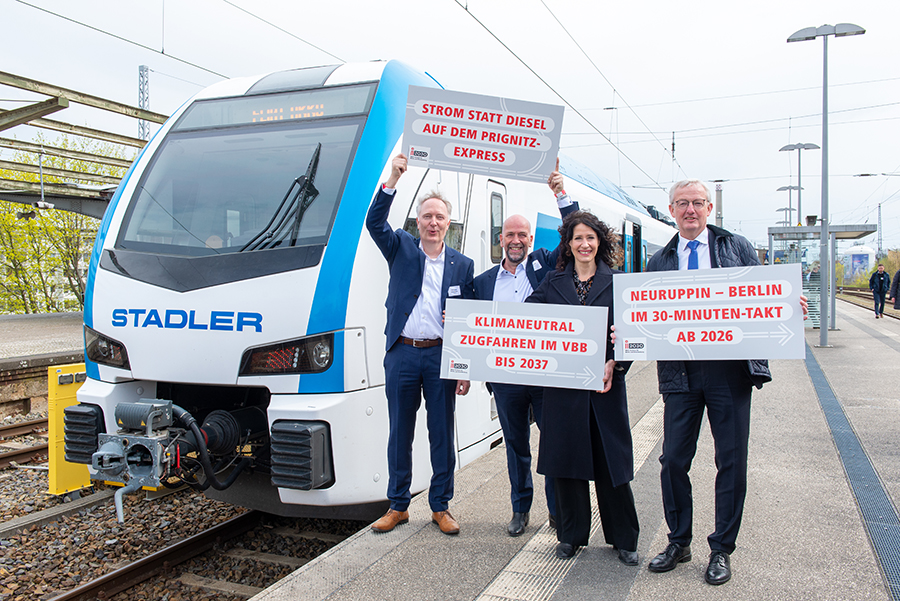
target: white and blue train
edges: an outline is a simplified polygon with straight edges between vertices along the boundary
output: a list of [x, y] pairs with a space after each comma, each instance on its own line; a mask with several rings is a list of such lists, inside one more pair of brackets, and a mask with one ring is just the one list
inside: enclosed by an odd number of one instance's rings
[[[363, 226], [369, 203], [400, 147], [409, 85], [436, 86], [431, 77], [393, 61], [301, 69], [221, 82], [199, 93], [168, 120], [125, 175], [102, 221], [92, 255], [84, 306], [86, 381], [65, 416], [66, 460], [89, 464], [93, 478], [123, 484], [116, 504], [122, 518], [121, 495], [134, 489], [186, 483], [232, 503], [283, 515], [369, 517], [383, 510], [386, 500], [388, 423], [383, 366], [387, 265]], [[498, 236], [505, 216], [520, 212], [534, 223], [537, 246], [555, 247], [560, 223], [554, 196], [547, 186], [411, 167], [401, 183], [388, 223], [415, 231], [414, 199], [419, 191], [438, 189], [455, 201], [447, 243], [474, 259], [476, 274], [503, 259]], [[568, 194], [621, 232], [628, 271], [638, 270], [675, 232], [619, 189], [585, 168], [561, 158]], [[500, 428], [487, 387], [475, 382], [469, 395], [458, 398], [456, 414], [457, 466], [466, 465], [500, 441]], [[414, 447], [413, 491], [425, 490], [431, 477], [424, 417], [420, 419]]]

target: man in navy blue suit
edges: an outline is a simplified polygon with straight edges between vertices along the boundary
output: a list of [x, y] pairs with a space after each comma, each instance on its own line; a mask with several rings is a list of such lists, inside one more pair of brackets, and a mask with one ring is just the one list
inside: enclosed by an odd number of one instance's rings
[[454, 428], [455, 394], [465, 395], [469, 388], [469, 381], [441, 380], [440, 374], [443, 328], [442, 316], [447, 298], [472, 298], [474, 266], [473, 261], [443, 243], [450, 224], [451, 205], [438, 192], [429, 192], [420, 199], [417, 206], [417, 226], [420, 236], [418, 240], [402, 229], [392, 230], [387, 222], [397, 183], [407, 168], [407, 158], [401, 154], [392, 159], [391, 174], [376, 196], [367, 215], [366, 226], [388, 263], [390, 274], [387, 307], [385, 371], [390, 429], [388, 445], [388, 495], [391, 509], [371, 526], [375, 532], [387, 532], [408, 521], [412, 472], [412, 446], [416, 416], [424, 395], [433, 475], [429, 490], [429, 503], [433, 513], [432, 519], [444, 534], [459, 534], [459, 525], [447, 509], [452, 496], [455, 461]]
[[[539, 428], [541, 424], [543, 387], [500, 383], [490, 383], [506, 445], [513, 517], [506, 528], [510, 536], [521, 536], [529, 521], [529, 514], [533, 499], [533, 484], [531, 470], [529, 407]], [[559, 251], [558, 247], [552, 251], [541, 248], [529, 254], [534, 238], [529, 221], [521, 215], [513, 215], [504, 220], [500, 243], [505, 256], [502, 262], [474, 279], [475, 298], [479, 300], [495, 300], [505, 302], [523, 302], [556, 267]], [[571, 200], [563, 189], [563, 176], [559, 173], [558, 168], [551, 175], [547, 183], [553, 191], [562, 217], [580, 209], [578, 203]], [[544, 483], [551, 525], [555, 526], [555, 493], [552, 478], [547, 478]]]

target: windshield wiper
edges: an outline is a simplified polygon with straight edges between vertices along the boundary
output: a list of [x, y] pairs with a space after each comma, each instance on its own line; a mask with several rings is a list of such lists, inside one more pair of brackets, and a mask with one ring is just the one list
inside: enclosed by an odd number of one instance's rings
[[290, 233], [289, 246], [295, 246], [299, 235], [300, 224], [307, 210], [318, 196], [320, 192], [313, 186], [318, 167], [322, 144], [318, 143], [314, 151], [305, 174], [293, 180], [284, 197], [269, 222], [257, 235], [241, 248], [239, 252], [258, 250], [279, 246]]

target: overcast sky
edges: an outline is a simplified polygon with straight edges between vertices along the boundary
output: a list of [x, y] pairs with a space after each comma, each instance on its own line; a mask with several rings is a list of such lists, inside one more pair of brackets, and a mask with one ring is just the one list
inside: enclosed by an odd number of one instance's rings
[[[561, 150], [616, 183], [643, 203], [665, 207], [669, 185], [680, 179], [724, 180], [725, 226], [765, 246], [767, 228], [782, 221], [789, 194], [776, 188], [797, 184], [797, 152], [778, 152], [783, 145], [807, 141], [821, 146], [823, 40], [786, 44], [791, 33], [806, 27], [847, 22], [866, 28], [866, 35], [828, 40], [830, 204], [833, 224], [877, 223], [877, 205], [882, 204], [883, 248], [900, 248], [900, 176], [880, 176], [900, 171], [900, 1], [762, 0], [751, 2], [644, 0], [472, 0], [299, 2], [279, 0], [0, 0], [4, 26], [0, 38], [0, 70], [134, 105], [138, 103], [138, 66], [150, 66], [150, 109], [168, 115], [199, 90], [222, 79], [307, 66], [395, 58], [428, 72], [447, 89], [566, 105]], [[48, 118], [136, 136], [136, 121], [75, 105]], [[802, 151], [803, 214], [820, 214], [822, 152]], [[10, 109], [43, 97], [0, 85], [0, 108]], [[36, 130], [22, 125], [0, 135], [30, 140]], [[875, 248], [875, 235], [862, 241]]]

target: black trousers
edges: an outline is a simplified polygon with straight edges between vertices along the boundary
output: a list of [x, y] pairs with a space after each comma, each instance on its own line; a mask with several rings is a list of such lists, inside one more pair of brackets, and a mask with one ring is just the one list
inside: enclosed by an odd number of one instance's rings
[[664, 395], [664, 434], [661, 476], [661, 487], [666, 520], [669, 528], [669, 541], [684, 546], [692, 542], [692, 487], [689, 475], [705, 408], [714, 442], [717, 473], [715, 484], [715, 531], [707, 537], [710, 549], [733, 553], [741, 522], [747, 486], [747, 467], [751, 393], [752, 385], [741, 361], [686, 361], [689, 389], [687, 393], [671, 393]]
[[887, 292], [881, 292], [873, 291], [874, 305], [875, 314], [878, 315], [883, 314], [886, 296]]
[[[639, 532], [638, 519], [630, 483], [613, 487], [599, 429], [592, 408], [591, 413], [591, 443], [594, 472], [594, 482], [605, 542], [623, 550], [636, 551]], [[589, 540], [591, 521], [591, 506], [588, 480], [555, 478], [556, 494], [557, 536], [559, 541], [578, 546], [586, 546]]]

